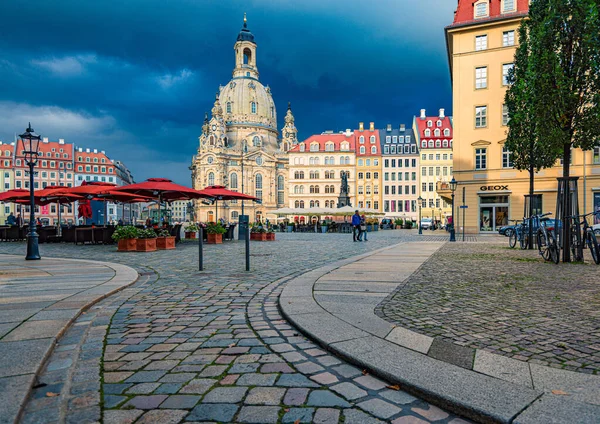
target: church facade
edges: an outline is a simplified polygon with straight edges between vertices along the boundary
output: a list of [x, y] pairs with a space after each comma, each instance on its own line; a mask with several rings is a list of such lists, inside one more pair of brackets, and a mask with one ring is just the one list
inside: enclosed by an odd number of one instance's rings
[[[218, 185], [260, 198], [262, 203], [244, 202], [244, 214], [249, 215], [250, 221], [264, 220], [270, 211], [287, 206], [288, 152], [297, 142], [297, 131], [290, 105], [284, 119], [285, 123], [280, 134], [277, 128], [277, 113], [269, 85], [265, 86], [260, 82], [256, 56], [257, 48], [253, 35], [248, 29], [245, 15], [244, 23], [234, 46], [235, 64], [231, 81], [227, 84], [219, 87], [210, 118], [206, 113], [199, 141], [199, 147], [191, 165], [193, 188], [198, 189]], [[241, 201], [219, 201], [217, 211], [214, 205], [206, 205], [199, 201], [195, 205], [196, 220], [207, 222], [215, 222], [222, 217], [227, 221], [236, 222], [242, 213]]]

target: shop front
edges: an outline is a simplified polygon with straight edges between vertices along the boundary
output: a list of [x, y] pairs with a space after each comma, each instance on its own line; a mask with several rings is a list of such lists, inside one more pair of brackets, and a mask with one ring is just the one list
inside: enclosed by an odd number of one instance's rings
[[509, 209], [510, 211], [509, 195], [500, 195], [487, 194], [479, 196], [479, 231], [482, 233], [488, 233], [497, 232], [501, 226], [508, 225], [509, 221]]

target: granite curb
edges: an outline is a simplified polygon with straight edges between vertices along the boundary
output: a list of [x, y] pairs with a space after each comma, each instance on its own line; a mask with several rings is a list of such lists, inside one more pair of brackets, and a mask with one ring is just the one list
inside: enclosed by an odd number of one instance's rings
[[[22, 414], [27, 400], [40, 374], [54, 350], [57, 342], [81, 315], [97, 303], [111, 295], [133, 284], [139, 278], [136, 270], [124, 265], [98, 261], [57, 258], [44, 258], [39, 261], [31, 261], [25, 262], [22, 256], [1, 254], [0, 259], [15, 259], [7, 268], [13, 270], [18, 269], [47, 274], [40, 277], [53, 276], [45, 270], [54, 266], [60, 276], [54, 276], [55, 280], [62, 278], [66, 288], [64, 296], [60, 296], [54, 301], [41, 295], [28, 295], [26, 288], [18, 301], [28, 296], [42, 298], [38, 308], [31, 310], [24, 307], [22, 320], [14, 320], [10, 324], [12, 328], [4, 334], [0, 340], [0, 349], [3, 354], [1, 359], [0, 392], [6, 395], [5, 400], [0, 408], [0, 422], [18, 422]], [[19, 303], [11, 303], [9, 293], [0, 306], [0, 311], [5, 304], [5, 312], [16, 311]], [[66, 273], [65, 263], [77, 264], [77, 270], [81, 269], [81, 275], [73, 273]], [[36, 292], [48, 292], [48, 297], [57, 292], [61, 292], [60, 288], [49, 291], [44, 286], [37, 288]], [[91, 269], [106, 268], [101, 272], [85, 273], [86, 265]], [[42, 285], [48, 281], [33, 281], [30, 285]], [[81, 290], [74, 288], [79, 280], [82, 284]], [[15, 361], [18, 356], [21, 360]], [[16, 295], [20, 292], [17, 288]]]
[[[600, 422], [600, 410], [598, 394], [600, 378], [526, 363], [480, 350], [471, 351], [454, 344], [446, 343], [392, 324], [375, 315], [375, 307], [421, 266], [443, 245], [429, 246], [430, 252], [420, 254], [412, 247], [400, 244], [339, 261], [314, 270], [290, 281], [285, 287], [280, 298], [281, 313], [300, 330], [327, 349], [383, 378], [398, 384], [404, 389], [442, 407], [479, 422], [522, 423], [547, 423], [550, 415], [556, 417], [577, 416], [577, 411], [582, 410], [577, 422]], [[385, 256], [392, 257], [404, 249], [408, 261], [386, 261]], [[370, 270], [362, 262], [368, 258], [374, 268]], [[419, 243], [423, 250], [428, 250], [427, 243]], [[561, 395], [553, 395], [552, 391], [560, 388]]]

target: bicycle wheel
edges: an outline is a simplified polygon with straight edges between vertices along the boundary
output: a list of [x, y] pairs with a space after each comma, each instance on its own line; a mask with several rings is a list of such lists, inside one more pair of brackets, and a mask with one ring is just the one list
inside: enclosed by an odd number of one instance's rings
[[580, 247], [580, 241], [577, 233], [578, 229], [575, 227], [571, 229], [571, 249], [572, 257], [574, 261], [582, 261], [583, 259], [582, 254], [582, 250]]
[[545, 261], [549, 260], [549, 251], [545, 234], [542, 230], [538, 230], [537, 235], [537, 240], [538, 250], [540, 254], [543, 258]]
[[587, 239], [587, 243], [591, 253], [593, 259], [596, 264], [600, 264], [600, 247], [599, 247], [597, 239], [594, 233], [590, 230], [589, 229], [586, 233]]
[[528, 228], [521, 228], [519, 232], [519, 239], [520, 249], [525, 251], [528, 247], [528, 241], [529, 237]]
[[509, 235], [509, 246], [510, 248], [514, 248], [516, 246], [517, 238], [517, 232], [515, 231], [511, 231]]
[[549, 257], [552, 261], [554, 264], [558, 264], [560, 259], [559, 256], [559, 250], [556, 241], [552, 235], [549, 231], [548, 236], [548, 243]]

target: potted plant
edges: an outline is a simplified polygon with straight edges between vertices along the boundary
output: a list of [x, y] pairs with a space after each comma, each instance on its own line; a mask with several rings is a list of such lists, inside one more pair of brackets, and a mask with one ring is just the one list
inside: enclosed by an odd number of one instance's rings
[[408, 218], [404, 223], [404, 229], [412, 229], [413, 227], [413, 222], [408, 220]]
[[175, 241], [176, 237], [171, 235], [167, 229], [160, 230], [156, 239], [156, 245], [158, 250], [168, 250], [175, 249]]
[[140, 252], [157, 251], [156, 242], [156, 232], [152, 229], [145, 229], [143, 230], [139, 230], [137, 239], [136, 244], [136, 251]]
[[394, 220], [395, 228], [398, 229], [402, 229], [404, 223], [402, 219], [398, 218]]
[[221, 224], [215, 223], [208, 223], [206, 227], [207, 237], [207, 244], [222, 244], [222, 240], [223, 234], [227, 231]]
[[136, 251], [136, 245], [137, 247], [136, 239], [138, 236], [138, 229], [133, 226], [123, 226], [116, 228], [112, 235], [113, 240], [117, 241], [118, 245], [118, 251]]
[[194, 239], [196, 238], [196, 234], [199, 230], [198, 226], [194, 223], [192, 223], [185, 227], [185, 239]]
[[260, 225], [253, 225], [251, 228], [251, 240], [258, 241], [266, 241], [267, 239], [266, 230]]
[[266, 234], [266, 240], [269, 241], [275, 241], [275, 233], [273, 229], [269, 229]]

